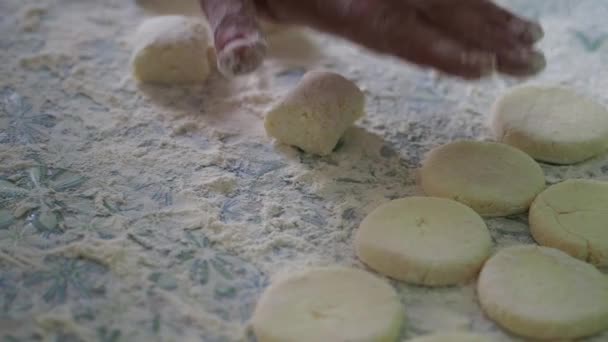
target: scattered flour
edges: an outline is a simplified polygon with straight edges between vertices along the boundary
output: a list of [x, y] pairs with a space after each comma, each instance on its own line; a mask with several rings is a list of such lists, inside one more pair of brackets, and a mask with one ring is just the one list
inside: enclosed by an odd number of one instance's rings
[[[93, 298], [85, 309], [70, 296], [57, 316], [37, 292], [19, 293], [15, 302], [32, 304], [32, 311], [17, 320], [15, 335], [28, 336], [39, 330], [50, 339], [69, 332], [85, 340], [100, 327], [120, 331], [124, 340], [200, 341], [203, 334], [210, 341], [234, 341], [244, 338], [248, 313], [268, 279], [310, 265], [339, 265], [363, 267], [355, 257], [352, 243], [353, 233], [366, 214], [391, 199], [420, 194], [415, 178], [422, 156], [433, 147], [458, 139], [489, 139], [487, 122], [492, 101], [518, 80], [497, 78], [470, 84], [417, 69], [333, 38], [293, 29], [279, 31], [269, 37], [268, 59], [257, 73], [229, 80], [215, 72], [205, 84], [185, 87], [139, 86], [129, 77], [129, 37], [144, 17], [159, 13], [152, 8], [167, 1], [106, 0], [103, 5], [89, 1], [48, 0], [43, 7], [35, 0], [9, 0], [0, 2], [0, 40], [0, 95], [12, 90], [32, 107], [27, 115], [41, 113], [53, 117], [30, 144], [2, 135], [19, 120], [0, 109], [0, 176], [4, 177], [42, 162], [50, 168], [66, 168], [88, 179], [80, 188], [62, 194], [61, 200], [68, 206], [65, 231], [49, 236], [60, 245], [41, 249], [25, 244], [26, 218], [19, 218], [19, 224], [0, 232], [0, 269], [16, 273], [48, 267], [46, 258], [63, 256], [109, 270], [98, 277], [105, 285], [105, 295]], [[335, 152], [320, 159], [287, 147], [273, 144], [263, 130], [263, 115], [306, 71], [324, 68], [342, 74], [357, 83], [367, 96], [367, 117], [347, 132]], [[548, 58], [549, 68], [532, 82], [572, 86], [606, 104], [608, 50], [600, 45], [595, 53], [584, 50], [572, 29], [593, 36], [608, 14], [608, 6], [599, 0], [572, 7], [572, 2], [558, 0], [534, 1], [504, 0], [530, 15], [540, 10], [547, 37], [540, 43]], [[393, 283], [409, 311], [406, 338], [446, 329], [465, 327], [514, 341], [481, 313], [472, 284], [463, 287], [432, 289]], [[233, 278], [235, 297], [221, 300], [216, 295], [234, 293], [220, 283], [220, 273], [212, 273], [206, 286], [190, 284], [194, 260], [216, 260], [218, 254], [242, 264], [242, 274]], [[523, 216], [486, 220], [497, 250], [515, 243], [533, 243]], [[565, 178], [606, 178], [608, 161], [602, 157], [579, 165], [561, 167], [542, 165], [550, 184]], [[80, 309], [95, 311], [95, 320], [75, 320]], [[184, 2], [181, 10], [167, 9], [163, 14], [195, 10], [191, 2]], [[25, 206], [16, 200], [9, 209]], [[588, 341], [605, 341], [605, 334]]]

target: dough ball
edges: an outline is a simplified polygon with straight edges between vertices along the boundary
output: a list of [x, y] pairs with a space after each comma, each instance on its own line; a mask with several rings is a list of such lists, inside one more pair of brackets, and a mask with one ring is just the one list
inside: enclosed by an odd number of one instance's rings
[[393, 288], [385, 281], [365, 271], [341, 267], [327, 267], [325, 268], [313, 268], [287, 276], [271, 284], [261, 297], [256, 307], [252, 320], [253, 330], [259, 342], [300, 341], [304, 342], [319, 341], [349, 341], [353, 342], [384, 341], [397, 341], [405, 315], [399, 299]]
[[452, 332], [450, 333], [438, 333], [419, 337], [409, 340], [409, 342], [491, 342], [496, 341], [488, 336], [473, 333], [463, 332]]
[[509, 331], [529, 338], [553, 340], [573, 339], [598, 333], [608, 327], [608, 278], [593, 266], [578, 260], [556, 249], [532, 245], [521, 245], [503, 249], [487, 261], [480, 274], [478, 285], [478, 294], [481, 306], [488, 316]]
[[483, 216], [489, 217], [498, 216], [506, 216], [525, 212], [533, 200], [545, 187], [545, 181], [543, 171], [535, 161], [523, 152], [507, 145], [489, 142], [469, 141], [460, 141], [435, 148], [429, 153], [424, 161], [420, 174], [421, 184], [427, 195], [450, 198], [466, 204]]
[[202, 19], [179, 16], [161, 16], [145, 20], [140, 26], [135, 36], [135, 48], [132, 58], [133, 73], [136, 79], [142, 82], [161, 83], [191, 83], [204, 81], [210, 73], [210, 67], [207, 55], [209, 44], [208, 30], [205, 23]]
[[492, 126], [498, 140], [522, 150], [537, 160], [560, 164], [570, 164], [582, 161], [604, 152], [608, 147], [608, 111], [600, 105], [572, 91], [566, 89], [553, 87], [523, 86], [515, 88], [498, 100], [495, 105]]
[[483, 263], [490, 255], [492, 244], [489, 232], [482, 218], [471, 209], [462, 204], [448, 199], [425, 197], [411, 197], [391, 201], [378, 207], [363, 220], [355, 237], [355, 246], [357, 254], [361, 260], [374, 270], [391, 277], [411, 283], [434, 286], [454, 285], [465, 282], [476, 276]]
[[550, 187], [539, 195], [534, 201], [530, 209], [529, 218], [531, 232], [534, 238], [539, 244], [560, 249], [572, 256], [600, 266], [608, 266], [608, 182], [589, 180], [569, 180]]
[[306, 74], [295, 89], [287, 94], [285, 98], [268, 113], [265, 120], [265, 126], [267, 134], [285, 144], [296, 146], [309, 153], [320, 155], [327, 155], [332, 151], [346, 130], [358, 119], [364, 115], [365, 96], [354, 83], [339, 75], [331, 72], [314, 71]]

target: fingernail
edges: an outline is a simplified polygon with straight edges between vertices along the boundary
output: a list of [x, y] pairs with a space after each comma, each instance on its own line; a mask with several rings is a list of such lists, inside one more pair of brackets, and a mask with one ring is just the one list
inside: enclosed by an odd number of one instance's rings
[[492, 54], [486, 56], [486, 59], [483, 65], [482, 71], [482, 75], [485, 76], [489, 75], [495, 72], [496, 70], [497, 64], [497, 60], [496, 55]]
[[527, 37], [528, 37], [531, 42], [536, 42], [543, 38], [544, 34], [544, 32], [542, 28], [539, 24], [535, 23], [531, 23], [531, 24], [526, 32]]
[[520, 50], [512, 54], [514, 60], [519, 61], [526, 70], [526, 73], [535, 74], [543, 70], [546, 66], [546, 60], [543, 54], [537, 51], [531, 50]]
[[266, 54], [267, 45], [262, 36], [254, 34], [247, 37], [236, 39], [228, 43], [222, 50], [218, 51], [218, 68], [223, 75], [230, 77], [245, 74], [253, 71], [259, 67], [262, 63]]
[[463, 65], [472, 66], [477, 70], [479, 74], [475, 76], [483, 77], [492, 74], [496, 69], [496, 57], [494, 54], [484, 53], [479, 53], [464, 53], [460, 55], [460, 61]]
[[513, 20], [510, 24], [509, 28], [512, 33], [528, 42], [533, 43], [537, 42], [544, 36], [544, 32], [542, 28], [538, 23], [532, 22], [526, 22], [518, 20]]
[[535, 73], [542, 71], [546, 66], [547, 62], [545, 57], [542, 53], [534, 51], [533, 52], [530, 57], [530, 63], [531, 71]]

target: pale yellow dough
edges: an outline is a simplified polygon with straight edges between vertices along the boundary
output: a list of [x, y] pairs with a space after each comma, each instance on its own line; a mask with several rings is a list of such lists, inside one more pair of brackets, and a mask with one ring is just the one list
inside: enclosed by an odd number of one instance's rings
[[209, 36], [206, 24], [201, 18], [178, 16], [161, 16], [145, 20], [138, 29], [134, 38], [134, 51], [132, 57], [133, 76], [139, 81], [144, 82], [170, 84], [177, 84], [201, 82], [207, 79], [210, 73], [210, 65], [208, 60]]
[[341, 137], [352, 124], [364, 115], [365, 97], [357, 85], [338, 74], [321, 71], [314, 71], [306, 74], [294, 90], [289, 93], [272, 109], [267, 114], [265, 120], [265, 126], [267, 134], [285, 144], [295, 146], [311, 154], [324, 155], [331, 153]]
[[478, 296], [483, 309], [489, 317], [506, 329], [516, 334], [531, 338], [550, 340], [572, 339], [596, 334], [608, 328], [608, 278], [593, 266], [570, 256], [556, 249], [533, 245], [520, 245], [503, 249], [487, 261], [480, 274], [478, 284]]
[[272, 283], [260, 298], [251, 321], [254, 332], [259, 342], [310, 342], [314, 341], [387, 342], [397, 340], [405, 315], [397, 294], [388, 282], [367, 272], [357, 269], [333, 266], [335, 267], [313, 268], [289, 275]]
[[492, 244], [489, 232], [482, 218], [470, 208], [453, 200], [427, 197], [412, 197], [391, 201], [378, 207], [363, 220], [355, 236], [355, 246], [358, 257], [371, 268], [381, 273], [397, 279], [412, 283], [433, 286], [442, 286], [463, 283], [476, 276], [483, 263], [490, 255]]
[[496, 341], [496, 340], [484, 335], [472, 333], [464, 332], [450, 332], [448, 333], [439, 333], [423, 336], [408, 340], [408, 342], [492, 342]]
[[496, 138], [500, 141], [521, 149], [537, 160], [560, 164], [570, 164], [582, 161], [608, 150], [608, 111], [601, 105], [569, 89], [553, 87], [529, 86], [521, 86], [513, 89], [502, 97], [495, 103], [492, 125]]
[[589, 180], [568, 180], [556, 185], [551, 186], [537, 197], [530, 208], [529, 219], [530, 227], [533, 237], [539, 244], [560, 249], [572, 256], [600, 266], [608, 266], [608, 182]]
[[535, 161], [523, 152], [507, 145], [492, 142], [470, 141], [460, 141], [438, 147], [429, 152], [423, 163], [420, 173], [421, 184], [425, 193], [431, 196], [450, 198], [468, 205], [481, 215], [486, 217], [505, 216], [526, 212], [534, 198], [545, 188], [545, 181], [543, 171]]

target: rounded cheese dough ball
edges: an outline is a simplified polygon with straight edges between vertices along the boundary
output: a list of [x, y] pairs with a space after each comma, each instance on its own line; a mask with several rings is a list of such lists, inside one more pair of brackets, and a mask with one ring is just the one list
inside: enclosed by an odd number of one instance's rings
[[313, 268], [290, 275], [273, 283], [262, 295], [256, 307], [251, 323], [255, 334], [259, 342], [286, 342], [336, 341], [367, 342], [377, 341], [388, 342], [397, 340], [405, 315], [397, 294], [387, 282], [365, 271], [341, 267], [328, 267], [324, 268]]
[[465, 332], [452, 332], [450, 333], [438, 333], [430, 335], [418, 337], [410, 340], [407, 342], [492, 342], [496, 340], [484, 335], [477, 334]]
[[553, 87], [524, 86], [515, 88], [498, 100], [494, 106], [494, 113], [492, 126], [498, 140], [523, 150], [535, 159], [558, 164], [568, 164], [580, 162], [606, 151], [608, 147], [608, 111], [600, 105], [572, 91], [566, 89]]
[[136, 79], [142, 82], [161, 83], [191, 83], [204, 81], [210, 73], [210, 67], [207, 55], [209, 45], [207, 28], [205, 22], [198, 18], [178, 16], [161, 16], [145, 20], [140, 26], [135, 36], [135, 48], [132, 58], [133, 73]]
[[589, 180], [569, 180], [550, 187], [539, 195], [534, 201], [530, 209], [529, 220], [531, 232], [534, 238], [539, 244], [559, 249], [575, 257], [589, 262], [596, 265], [604, 266], [608, 265], [608, 182]]
[[489, 142], [469, 141], [460, 141], [435, 148], [427, 155], [420, 172], [421, 185], [426, 193], [431, 196], [450, 198], [466, 204], [483, 216], [489, 217], [496, 216], [506, 216], [526, 212], [536, 195], [545, 189], [545, 181], [543, 171], [535, 161], [523, 152], [507, 145]]
[[481, 306], [488, 316], [509, 331], [529, 338], [553, 340], [567, 340], [592, 335], [608, 328], [608, 278], [593, 266], [572, 257], [556, 249], [532, 245], [521, 245], [506, 248], [500, 251], [486, 262], [480, 274], [478, 284], [478, 294]]
[[356, 252], [360, 259], [374, 270], [394, 278], [417, 284], [436, 286], [454, 285], [465, 282], [476, 276], [483, 263], [490, 255], [492, 244], [489, 232], [482, 218], [471, 209], [457, 202], [448, 199], [425, 197], [411, 197], [391, 201], [377, 208], [363, 220], [356, 234], [355, 241]]
[[284, 99], [267, 114], [265, 121], [266, 134], [285, 144], [296, 146], [309, 153], [320, 155], [326, 155], [332, 152], [342, 135], [355, 121], [363, 116], [365, 100], [364, 95], [354, 83], [335, 73], [318, 71], [314, 71], [306, 74], [295, 89], [288, 94]]

